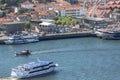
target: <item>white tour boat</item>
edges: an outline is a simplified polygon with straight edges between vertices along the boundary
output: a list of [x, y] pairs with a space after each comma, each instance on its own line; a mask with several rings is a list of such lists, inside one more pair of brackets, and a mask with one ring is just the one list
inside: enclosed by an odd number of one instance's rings
[[39, 40], [39, 39], [38, 35], [34, 34], [30, 33], [32, 34], [22, 35], [13, 35], [9, 37], [9, 39], [4, 41], [5, 44], [22, 44], [27, 43], [38, 42]]
[[54, 71], [54, 70], [57, 65], [57, 64], [52, 63], [54, 62], [46, 61], [42, 61], [38, 60], [37, 62], [33, 62], [26, 64], [25, 64], [18, 66], [17, 67], [12, 69], [11, 75], [12, 77], [21, 78], [26, 78], [39, 75], [47, 73]]

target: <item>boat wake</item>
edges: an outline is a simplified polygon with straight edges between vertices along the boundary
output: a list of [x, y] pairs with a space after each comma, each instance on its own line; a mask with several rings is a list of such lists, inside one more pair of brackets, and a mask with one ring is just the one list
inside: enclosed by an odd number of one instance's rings
[[[85, 51], [110, 51], [112, 49], [99, 49], [101, 48], [97, 49], [79, 49], [65, 48], [60, 48], [62, 49], [57, 49], [45, 50], [35, 51], [31, 53], [34, 54], [41, 54], [45, 53], [43, 54], [54, 53], [58, 53], [71, 52], [75, 52], [80, 51], [78, 52]], [[120, 50], [118, 49], [114, 49], [111, 51], [116, 50]]]
[[17, 78], [9, 77], [5, 78], [0, 78], [0, 80], [19, 80]]
[[35, 51], [31, 53], [34, 54], [42, 54], [45, 53], [43, 54], [53, 53], [64, 52], [68, 52], [73, 50], [71, 49], [50, 49], [52, 50], [47, 50]]

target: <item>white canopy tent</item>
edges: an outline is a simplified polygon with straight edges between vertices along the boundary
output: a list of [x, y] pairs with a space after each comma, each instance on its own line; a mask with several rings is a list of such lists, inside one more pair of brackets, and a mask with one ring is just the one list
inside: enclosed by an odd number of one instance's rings
[[43, 22], [38, 25], [45, 26], [55, 26], [55, 24], [47, 22]]

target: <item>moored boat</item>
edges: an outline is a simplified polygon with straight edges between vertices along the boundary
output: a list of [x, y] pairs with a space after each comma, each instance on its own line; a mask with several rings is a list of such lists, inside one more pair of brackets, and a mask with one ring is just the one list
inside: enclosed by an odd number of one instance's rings
[[37, 34], [29, 33], [31, 34], [23, 35], [13, 35], [9, 37], [9, 39], [4, 41], [5, 44], [22, 44], [29, 43], [38, 42], [39, 40], [39, 38]]
[[106, 40], [120, 40], [120, 31], [119, 30], [115, 30], [105, 29], [99, 29], [95, 31], [96, 36]]
[[57, 64], [54, 63], [49, 61], [41, 61], [39, 60], [35, 62], [31, 62], [27, 64], [25, 64], [18, 66], [17, 67], [12, 69], [11, 74], [12, 77], [21, 78], [26, 78], [34, 76], [40, 75], [54, 71], [54, 70], [57, 65]]

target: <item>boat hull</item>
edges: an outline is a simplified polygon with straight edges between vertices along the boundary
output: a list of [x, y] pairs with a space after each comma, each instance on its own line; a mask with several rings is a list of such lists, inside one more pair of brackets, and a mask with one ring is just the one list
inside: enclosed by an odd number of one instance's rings
[[118, 31], [111, 31], [107, 30], [109, 31], [105, 30], [107, 31], [103, 30], [98, 30], [96, 31], [95, 32], [96, 36], [106, 40], [120, 40], [120, 32]]

